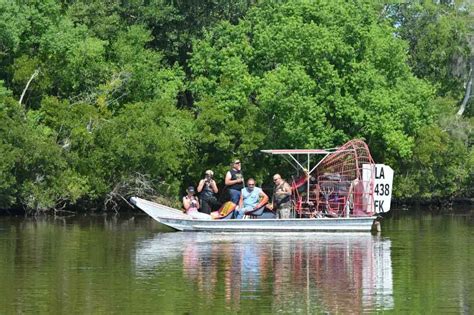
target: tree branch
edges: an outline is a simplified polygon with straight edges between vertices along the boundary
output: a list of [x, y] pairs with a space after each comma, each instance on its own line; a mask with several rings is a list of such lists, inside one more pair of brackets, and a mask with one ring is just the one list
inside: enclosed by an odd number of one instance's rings
[[21, 95], [19, 102], [20, 105], [22, 105], [22, 101], [27, 90], [30, 84], [35, 77], [39, 74], [39, 70], [37, 69], [36, 69], [30, 78], [25, 87]]
[[462, 116], [466, 108], [468, 102], [471, 95], [472, 83], [473, 79], [472, 70], [472, 66], [474, 63], [474, 62], [471, 62], [471, 69], [470, 69], [468, 78], [469, 78], [466, 88], [466, 90], [464, 98], [457, 113], [458, 116]]
[[132, 208], [135, 207], [128, 202], [128, 197], [133, 196], [148, 197], [153, 195], [156, 193], [153, 187], [154, 180], [150, 179], [149, 175], [137, 173], [131, 175], [127, 178], [125, 178], [116, 184], [113, 188], [107, 195], [104, 201], [104, 209], [111, 209], [117, 212], [124, 201], [124, 203]]

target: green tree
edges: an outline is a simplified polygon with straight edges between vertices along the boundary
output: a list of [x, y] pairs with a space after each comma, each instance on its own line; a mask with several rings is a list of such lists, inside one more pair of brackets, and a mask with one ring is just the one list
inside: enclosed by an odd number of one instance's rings
[[172, 65], [177, 62], [182, 66], [187, 66], [188, 54], [192, 49], [192, 41], [200, 37], [202, 33], [206, 28], [211, 27], [222, 20], [227, 20], [233, 23], [237, 23], [239, 19], [243, 17], [248, 9], [255, 2], [250, 0], [242, 0], [234, 1], [230, 0], [216, 1], [209, 0], [201, 1], [170, 1], [158, 0], [146, 1], [141, 0], [130, 2], [123, 6], [123, 16], [131, 24], [139, 23], [144, 24], [151, 30], [154, 39], [151, 44], [154, 48], [162, 50]]
[[[218, 124], [216, 130], [209, 136], [209, 129], [198, 136], [198, 142], [211, 137], [228, 141], [222, 146], [216, 145], [214, 155], [227, 156], [231, 153], [245, 155], [256, 148], [290, 146], [319, 147], [334, 146], [354, 137], [366, 138], [379, 161], [393, 162], [401, 158], [408, 158], [413, 154], [414, 138], [419, 128], [431, 120], [430, 102], [434, 91], [429, 85], [413, 76], [407, 64], [405, 42], [393, 36], [394, 29], [379, 19], [376, 10], [370, 5], [320, 1], [316, 3], [298, 2], [284, 3], [265, 2], [250, 10], [245, 19], [235, 26], [225, 21], [211, 29], [203, 39], [195, 43], [190, 63], [193, 75], [191, 87], [195, 97], [198, 116], [207, 116], [206, 111], [219, 112], [208, 116], [225, 118], [225, 129]], [[246, 133], [248, 125], [258, 127]], [[253, 146], [244, 145], [250, 139]], [[206, 124], [213, 125], [210, 119]]]
[[2, 180], [2, 186], [0, 186], [0, 207], [22, 206], [34, 210], [46, 210], [62, 206], [66, 203], [73, 203], [87, 191], [87, 187], [84, 183], [85, 179], [71, 170], [67, 162], [65, 151], [55, 141], [54, 131], [45, 125], [39, 123], [37, 114], [34, 110], [26, 113], [21, 105], [10, 97], [3, 96], [0, 100], [0, 120], [2, 140], [0, 144], [0, 150], [6, 154], [0, 165]]
[[455, 139], [449, 133], [435, 125], [430, 125], [420, 129], [419, 134], [416, 139], [416, 145], [414, 151], [413, 158], [404, 162], [403, 164], [405, 171], [396, 178], [398, 188], [395, 192], [396, 197], [407, 198], [422, 200], [437, 200], [449, 198], [458, 197], [472, 193], [471, 184], [468, 179], [473, 176], [468, 171], [474, 169], [474, 165], [472, 162], [472, 150], [469, 150], [463, 142]]
[[426, 78], [436, 86], [438, 95], [443, 96], [449, 95], [459, 100], [465, 92], [464, 85], [467, 79], [470, 68], [471, 50], [469, 43], [469, 28], [474, 25], [469, 13], [470, 5], [465, 3], [458, 5], [451, 3], [442, 3], [438, 4], [428, 1], [423, 2], [411, 2], [391, 5], [387, 11], [397, 27], [397, 34], [409, 43], [409, 63], [415, 75], [421, 78]]
[[42, 61], [44, 62], [42, 71], [51, 79], [51, 85], [50, 90], [46, 92], [62, 96], [71, 96], [90, 91], [110, 77], [111, 70], [106, 63], [105, 49], [107, 43], [95, 37], [89, 35], [87, 27], [83, 25], [76, 25], [67, 18], [63, 18], [58, 24], [49, 28], [41, 38], [39, 51]]
[[189, 164], [192, 157], [193, 148], [190, 137], [193, 133], [192, 119], [188, 112], [176, 109], [173, 102], [164, 100], [145, 103], [128, 104], [116, 117], [100, 125], [94, 135], [94, 141], [95, 149], [87, 156], [82, 156], [85, 164], [90, 165], [88, 174], [89, 178], [100, 177], [95, 180], [102, 183], [102, 187], [96, 186], [99, 197], [128, 182], [138, 174], [148, 174], [151, 178], [160, 195], [176, 197], [183, 177], [182, 171]]
[[175, 99], [178, 93], [184, 89], [184, 73], [178, 65], [168, 66], [163, 60], [163, 54], [157, 51], [145, 47], [152, 39], [151, 32], [141, 25], [133, 25], [117, 35], [117, 39], [112, 45], [112, 58], [118, 66], [117, 70], [120, 76], [122, 87], [121, 92], [124, 97], [119, 101], [126, 102], [143, 101], [157, 99]]

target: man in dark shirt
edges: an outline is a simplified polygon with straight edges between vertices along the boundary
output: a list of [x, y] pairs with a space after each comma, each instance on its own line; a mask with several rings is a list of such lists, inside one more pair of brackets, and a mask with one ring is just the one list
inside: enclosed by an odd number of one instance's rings
[[241, 191], [243, 187], [243, 178], [241, 170], [241, 163], [239, 159], [235, 159], [232, 165], [232, 169], [226, 173], [225, 180], [225, 184], [228, 189], [230, 197], [230, 201], [234, 203], [234, 204], [238, 204], [240, 197]]

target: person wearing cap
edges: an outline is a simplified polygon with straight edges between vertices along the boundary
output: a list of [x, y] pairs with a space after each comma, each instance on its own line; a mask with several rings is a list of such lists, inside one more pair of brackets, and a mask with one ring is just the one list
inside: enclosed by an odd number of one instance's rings
[[195, 219], [208, 219], [211, 217], [207, 215], [198, 211], [199, 207], [200, 207], [198, 198], [195, 195], [195, 190], [193, 186], [189, 186], [186, 191], [187, 191], [187, 195], [183, 197], [183, 204], [184, 212], [188, 215]]
[[206, 170], [205, 174], [205, 178], [200, 180], [197, 188], [197, 192], [200, 193], [201, 207], [200, 211], [209, 215], [213, 209], [213, 208], [217, 209], [219, 207], [219, 203], [215, 195], [219, 192], [215, 181], [213, 178], [214, 174], [212, 170]]
[[226, 173], [225, 180], [225, 184], [228, 190], [230, 197], [230, 201], [234, 203], [234, 204], [238, 204], [243, 186], [244, 181], [241, 170], [241, 160], [237, 159], [233, 161], [231, 170]]

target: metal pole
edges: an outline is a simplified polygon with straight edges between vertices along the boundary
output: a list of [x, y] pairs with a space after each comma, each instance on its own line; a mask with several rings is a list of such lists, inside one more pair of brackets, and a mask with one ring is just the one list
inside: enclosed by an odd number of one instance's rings
[[332, 153], [327, 153], [309, 172], [310, 173], [312, 173], [329, 155], [330, 154]]
[[294, 156], [290, 153], [291, 154], [288, 154], [298, 166], [302, 169], [304, 169], [304, 168]]
[[[307, 180], [307, 203], [309, 203], [310, 184], [310, 179], [309, 175], [310, 174], [305, 174], [306, 177], [308, 175]], [[307, 157], [307, 167], [306, 172], [309, 172], [310, 168], [310, 155], [308, 152]]]

